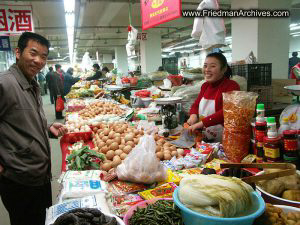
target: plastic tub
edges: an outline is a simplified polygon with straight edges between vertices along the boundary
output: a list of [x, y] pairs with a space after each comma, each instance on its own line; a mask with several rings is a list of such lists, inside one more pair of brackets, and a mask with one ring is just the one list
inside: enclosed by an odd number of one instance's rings
[[264, 201], [261, 197], [258, 192], [252, 192], [251, 195], [254, 204], [252, 206], [249, 210], [249, 213], [245, 216], [230, 218], [223, 218], [210, 216], [196, 212], [188, 208], [183, 204], [180, 201], [178, 196], [179, 190], [181, 188], [177, 188], [173, 194], [173, 198], [175, 203], [181, 210], [182, 215], [184, 224], [191, 225], [252, 225], [255, 219], [261, 215], [265, 210], [265, 205]]
[[145, 208], [150, 204], [154, 204], [156, 201], [161, 200], [166, 200], [173, 201], [173, 199], [171, 198], [154, 198], [156, 199], [146, 200], [141, 202], [131, 207], [125, 215], [123, 219], [123, 220], [125, 224], [125, 225], [129, 225], [129, 220], [132, 216], [133, 215], [135, 210], [138, 208]]

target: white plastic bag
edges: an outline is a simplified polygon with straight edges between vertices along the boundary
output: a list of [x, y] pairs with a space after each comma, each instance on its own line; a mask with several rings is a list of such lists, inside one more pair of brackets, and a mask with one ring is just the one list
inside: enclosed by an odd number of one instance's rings
[[140, 140], [137, 146], [133, 149], [122, 163], [118, 166], [116, 170], [118, 179], [128, 181], [139, 183], [143, 183], [150, 184], [156, 182], [164, 181], [167, 176], [166, 168], [160, 163], [156, 156], [156, 143], [152, 135], [144, 135]]

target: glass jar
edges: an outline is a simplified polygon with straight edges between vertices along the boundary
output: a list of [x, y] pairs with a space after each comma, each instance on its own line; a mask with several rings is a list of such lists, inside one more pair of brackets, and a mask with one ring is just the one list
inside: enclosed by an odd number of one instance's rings
[[267, 162], [278, 162], [282, 161], [281, 152], [281, 143], [280, 145], [281, 138], [279, 137], [275, 138], [271, 138], [265, 137], [264, 140], [264, 155]]

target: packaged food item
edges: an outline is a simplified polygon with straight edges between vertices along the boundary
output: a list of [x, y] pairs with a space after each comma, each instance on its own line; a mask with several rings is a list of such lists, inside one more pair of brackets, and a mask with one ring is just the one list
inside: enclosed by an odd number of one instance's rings
[[204, 165], [204, 168], [211, 168], [216, 170], [217, 172], [221, 170], [220, 165], [220, 164], [227, 163], [226, 161], [218, 159], [213, 159], [213, 160], [209, 162]]
[[240, 162], [249, 153], [249, 149], [251, 136], [251, 128], [250, 124], [255, 112], [256, 101], [258, 94], [251, 92], [235, 91], [223, 93], [223, 104], [224, 120], [223, 143], [224, 151], [229, 160], [233, 162]]
[[115, 180], [109, 183], [109, 185], [113, 188], [116, 193], [123, 194], [127, 194], [136, 192], [144, 190], [150, 187], [143, 184], [134, 183], [125, 181]]
[[155, 198], [172, 198], [174, 190], [178, 187], [177, 186], [175, 183], [170, 182], [157, 187], [153, 189], [151, 189], [141, 192], [138, 193], [141, 197], [147, 200], [149, 200]]
[[127, 194], [125, 195], [112, 195], [109, 197], [108, 204], [112, 212], [118, 216], [123, 217], [132, 206], [142, 201], [144, 201], [143, 197], [142, 199], [138, 194]]
[[173, 172], [176, 174], [181, 178], [182, 178], [195, 174], [201, 174], [203, 169], [201, 168], [193, 168], [191, 169], [187, 169], [175, 171]]
[[93, 170], [77, 171], [73, 171], [69, 170], [67, 171], [62, 173], [59, 179], [59, 183], [62, 183], [69, 180], [91, 180], [96, 179], [94, 180], [100, 179], [100, 176], [102, 172], [101, 170]]
[[171, 182], [177, 184], [175, 185], [179, 185], [181, 179], [182, 178], [177, 175], [178, 174], [173, 173], [169, 168], [167, 171], [167, 179], [165, 181], [158, 183], [159, 186], [165, 183], [167, 183]]

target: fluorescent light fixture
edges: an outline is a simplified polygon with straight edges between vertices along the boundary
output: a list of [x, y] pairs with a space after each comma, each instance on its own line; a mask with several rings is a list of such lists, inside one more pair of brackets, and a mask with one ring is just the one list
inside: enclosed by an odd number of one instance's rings
[[296, 37], [300, 36], [300, 34], [295, 34], [297, 35], [293, 35], [291, 36]]
[[296, 30], [300, 29], [300, 25], [298, 25], [296, 26], [290, 27], [290, 31], [295, 30]]
[[292, 24], [289, 25], [290, 28], [298, 25], [297, 23], [294, 23]]
[[75, 10], [75, 0], [64, 0], [64, 8], [65, 12], [74, 12]]
[[225, 36], [225, 40], [232, 40], [232, 37], [230, 36], [226, 37]]
[[67, 13], [65, 14], [66, 26], [69, 27], [74, 27], [75, 23], [75, 14], [73, 13]]
[[54, 49], [54, 47], [50, 47], [49, 50], [49, 51], [53, 51]]
[[193, 44], [189, 44], [182, 46], [175, 47], [171, 48], [171, 50], [175, 50], [187, 48], [196, 46], [199, 44], [197, 43], [191, 43]]
[[295, 35], [300, 34], [300, 32], [295, 32], [293, 33], [289, 34], [291, 35]]

